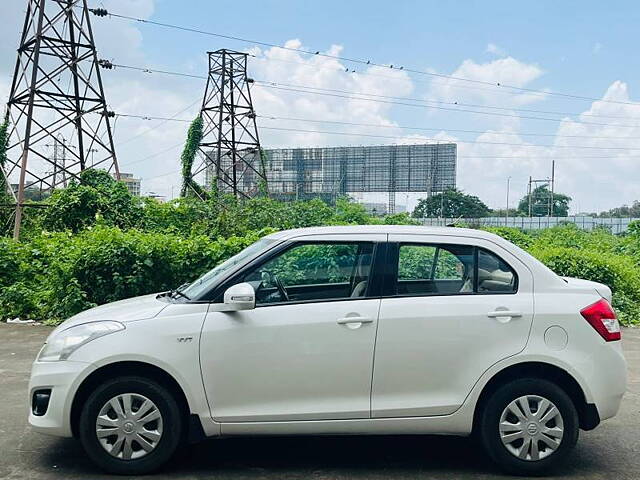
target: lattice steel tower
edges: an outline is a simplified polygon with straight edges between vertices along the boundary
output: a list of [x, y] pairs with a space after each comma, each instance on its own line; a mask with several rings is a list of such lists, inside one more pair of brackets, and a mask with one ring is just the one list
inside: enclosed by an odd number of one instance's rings
[[205, 187], [221, 193], [231, 193], [238, 198], [249, 198], [258, 193], [261, 183], [266, 189], [266, 177], [250, 90], [252, 79], [247, 77], [247, 53], [222, 49], [209, 53], [209, 73], [201, 110], [201, 115], [203, 122], [203, 134], [199, 147], [201, 165], [192, 171], [192, 179], [200, 173], [205, 172]]
[[[118, 178], [119, 174], [109, 119], [113, 114], [107, 109], [92, 30], [86, 0], [28, 0], [26, 14], [9, 99], [6, 119], [10, 124], [10, 128], [6, 176], [18, 184], [17, 203], [14, 236], [18, 238], [25, 187], [50, 190], [70, 179], [77, 178], [81, 171], [89, 167], [101, 168], [111, 172]], [[51, 156], [49, 148], [60, 136], [67, 140], [58, 147], [64, 149]], [[99, 15], [107, 13], [99, 9], [91, 11]], [[66, 158], [64, 163], [57, 162], [57, 158]]]

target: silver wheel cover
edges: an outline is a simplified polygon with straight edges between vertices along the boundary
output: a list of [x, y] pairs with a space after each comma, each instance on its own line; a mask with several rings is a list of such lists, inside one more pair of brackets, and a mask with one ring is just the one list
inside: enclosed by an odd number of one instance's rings
[[157, 406], [150, 400], [142, 395], [134, 393], [124, 393], [116, 396], [106, 402], [99, 412], [95, 426], [97, 439], [103, 448], [112, 456], [124, 460], [131, 460], [143, 457], [154, 450], [162, 438], [163, 426], [162, 416]]
[[562, 441], [564, 433], [564, 426], [562, 416], [556, 406], [549, 400], [537, 395], [527, 395], [518, 398], [507, 405], [500, 418], [499, 431], [502, 443], [510, 453], [521, 460], [536, 461], [546, 458], [558, 449]]

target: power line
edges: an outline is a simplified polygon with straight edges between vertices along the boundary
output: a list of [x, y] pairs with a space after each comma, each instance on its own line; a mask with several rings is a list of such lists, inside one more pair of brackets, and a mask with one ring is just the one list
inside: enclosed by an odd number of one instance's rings
[[[636, 137], [621, 137], [578, 135], [561, 135], [537, 133], [470, 130], [443, 128], [434, 128], [414, 126], [394, 125], [385, 125], [365, 123], [327, 120], [305, 118], [287, 117], [266, 114], [268, 115], [257, 115], [258, 118], [269, 120], [279, 120], [318, 123], [323, 123], [350, 126], [358, 126], [380, 128], [389, 128], [406, 130], [429, 131], [443, 131], [461, 133], [484, 134], [493, 134], [517, 136], [537, 136], [559, 138], [609, 139], [614, 140], [636, 140]], [[129, 114], [115, 114], [118, 116], [129, 118], [135, 118], [145, 120], [154, 120], [171, 121], [183, 123], [189, 123], [193, 120], [165, 117]], [[594, 148], [609, 149], [613, 147], [587, 147], [575, 146], [575, 148]], [[532, 146], [529, 144], [508, 144], [513, 145]], [[616, 147], [622, 150], [628, 149], [625, 147]], [[455, 142], [463, 143], [463, 141], [455, 140]], [[465, 143], [478, 143], [466, 141]], [[395, 138], [407, 138], [405, 137], [392, 137]]]
[[[635, 148], [631, 147], [609, 147], [587, 146], [559, 145], [523, 144], [503, 142], [477, 141], [471, 141], [457, 140], [448, 142], [441, 139], [431, 138], [425, 138], [420, 140], [435, 142], [448, 143], [483, 144], [494, 145], [517, 146], [528, 148], [574, 148], [585, 149], [608, 150], [620, 150], [624, 151], [631, 150], [640, 150], [640, 147]], [[393, 139], [400, 140], [410, 140], [406, 137], [390, 136], [371, 134], [343, 132], [321, 131], [315, 130], [261, 126], [260, 128], [264, 129], [304, 133], [317, 133], [331, 135], [336, 135]]]
[[577, 112], [566, 112], [543, 110], [506, 107], [466, 103], [462, 102], [450, 102], [417, 98], [406, 97], [375, 94], [364, 92], [357, 92], [345, 90], [328, 88], [300, 85], [264, 80], [256, 80], [254, 81], [261, 84], [266, 84], [284, 87], [297, 88], [301, 88], [309, 90], [313, 90], [342, 93], [353, 95], [359, 95], [371, 97], [419, 102], [428, 104], [433, 103], [438, 104], [477, 108], [535, 113], [539, 113], [568, 116], [586, 116], [602, 118], [633, 119], [640, 120], [640, 117], [616, 116], [601, 115]]
[[256, 115], [260, 118], [271, 120], [279, 120], [318, 123], [324, 123], [351, 126], [357, 126], [413, 130], [424, 131], [433, 131], [437, 132], [442, 131], [460, 133], [483, 134], [495, 134], [517, 136], [534, 136], [560, 138], [575, 138], [625, 140], [637, 140], [637, 137], [631, 137], [580, 135], [562, 135], [538, 133], [511, 132], [479, 130], [471, 130], [444, 128], [434, 128], [398, 125], [388, 125], [339, 121], [304, 118], [286, 117], [266, 114], [268, 115]]
[[169, 121], [174, 121], [189, 122], [189, 120], [177, 120], [174, 118], [183, 113], [191, 108], [196, 104], [199, 103], [200, 99], [196, 99], [196, 100], [184, 108], [180, 110], [174, 114], [170, 117], [164, 117], [144, 116], [136, 115], [118, 114], [119, 117], [130, 118], [138, 118], [146, 120], [161, 120], [161, 122], [156, 125], [151, 127], [146, 130], [135, 135], [123, 141], [118, 143], [117, 146], [121, 146], [130, 142], [142, 136], [147, 134], [156, 129], [160, 127]]
[[[361, 100], [389, 104], [426, 108], [431, 108], [448, 111], [514, 118], [556, 122], [560, 122], [565, 119], [532, 116], [493, 112], [486, 112], [461, 108], [450, 108], [429, 104], [433, 103], [457, 106], [472, 106], [478, 108], [482, 108], [513, 111], [521, 111], [536, 112], [560, 115], [586, 115], [594, 117], [611, 118], [630, 118], [628, 117], [613, 117], [565, 112], [558, 112], [527, 109], [514, 109], [506, 107], [489, 106], [483, 105], [415, 99], [408, 97], [399, 97], [365, 93], [353, 92], [344, 90], [315, 87], [301, 86], [297, 88], [291, 88], [283, 83], [259, 80], [253, 80], [260, 86], [279, 90], [319, 95], [356, 100]], [[143, 67], [123, 66], [130, 69], [150, 73], [158, 73], [202, 79], [207, 77], [178, 72], [162, 70], [156, 70]], [[614, 124], [595, 122], [587, 122], [579, 120], [571, 119], [573, 123], [588, 125], [628, 128], [636, 128], [640, 125]], [[409, 102], [401, 102], [389, 100], [380, 100], [379, 98], [407, 100]], [[342, 92], [344, 95], [330, 92]], [[632, 119], [637, 117], [629, 117]]]
[[[297, 88], [314, 91], [340, 93], [378, 98], [419, 102], [426, 104], [425, 106], [431, 106], [428, 104], [449, 105], [459, 107], [466, 107], [530, 113], [537, 113], [567, 116], [587, 116], [596, 118], [635, 119], [640, 120], [640, 117], [634, 117], [615, 115], [604, 115], [576, 112], [567, 112], [531, 109], [505, 107], [490, 105], [485, 105], [461, 102], [450, 102], [435, 100], [430, 100], [408, 97], [375, 94], [364, 92], [356, 92], [347, 90], [292, 84], [267, 80], [254, 79], [256, 83], [266, 86]], [[182, 77], [202, 80], [206, 80], [206, 76], [182, 72], [112, 63], [108, 62], [111, 66], [150, 74], [157, 73], [166, 75]], [[590, 124], [608, 126], [621, 126], [625, 127], [630, 125], [590, 123], [586, 124]], [[563, 119], [544, 119], [551, 121], [560, 121]], [[587, 123], [577, 120], [571, 120], [577, 123]], [[486, 112], [473, 112], [483, 114]], [[393, 78], [386, 75], [385, 78]], [[520, 118], [529, 118], [527, 117], [517, 117]]]
[[99, 16], [107, 16], [134, 21], [151, 25], [226, 39], [254, 45], [263, 46], [310, 55], [314, 55], [357, 64], [404, 71], [415, 74], [463, 82], [478, 84], [524, 92], [545, 96], [556, 96], [569, 99], [595, 101], [636, 106], [640, 106], [639, 103], [599, 99], [592, 97], [561, 92], [554, 92], [505, 84], [496, 81], [492, 82], [449, 75], [398, 66], [384, 64], [362, 59], [347, 57], [299, 48], [283, 46], [277, 44], [230, 35], [163, 22], [156, 21], [110, 12], [105, 9], [92, 8], [88, 10]]
[[155, 153], [152, 154], [140, 159], [130, 162], [122, 165], [125, 166], [129, 167], [128, 166], [143, 162], [150, 159], [157, 157], [182, 145], [184, 144], [184, 142], [180, 142]]
[[[463, 108], [451, 108], [439, 106], [407, 102], [402, 102], [372, 98], [360, 97], [349, 95], [343, 95], [341, 94], [282, 87], [261, 83], [259, 86], [278, 90], [312, 94], [340, 98], [396, 105], [424, 108], [431, 108], [440, 110], [469, 113], [494, 116], [557, 122], [561, 122], [563, 119], [519, 115], [494, 112], [485, 112]], [[572, 119], [573, 123], [598, 126], [610, 126], [622, 128], [638, 128], [640, 125], [608, 124], [609, 123], [586, 122]]]

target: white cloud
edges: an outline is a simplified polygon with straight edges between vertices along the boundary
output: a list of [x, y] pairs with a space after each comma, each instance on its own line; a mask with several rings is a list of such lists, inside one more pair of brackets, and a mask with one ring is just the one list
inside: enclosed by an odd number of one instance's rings
[[[506, 88], [499, 88], [496, 84], [518, 87], [528, 86], [543, 75], [545, 71], [537, 65], [526, 63], [509, 56], [484, 63], [477, 63], [470, 59], [464, 60], [457, 69], [448, 75], [453, 77], [486, 83], [476, 83], [453, 79], [434, 78], [426, 96], [427, 100], [486, 105], [508, 108], [515, 108], [544, 100], [546, 95], [533, 92], [521, 92]], [[483, 115], [478, 118], [493, 128], [515, 127], [519, 125], [518, 119], [514, 117], [487, 116]]]
[[507, 54], [506, 50], [499, 46], [493, 43], [489, 43], [486, 48], [485, 52], [499, 57], [503, 57], [507, 55]]
[[[263, 50], [255, 48], [250, 51], [257, 56], [250, 61], [250, 69], [255, 79], [283, 84], [313, 87], [327, 94], [330, 88], [336, 96], [292, 92], [270, 88], [261, 84], [256, 84], [252, 91], [254, 102], [258, 115], [326, 120], [337, 122], [351, 122], [387, 126], [395, 126], [390, 117], [391, 105], [357, 98], [338, 91], [351, 92], [372, 95], [388, 95], [390, 91], [399, 96], [411, 95], [414, 85], [406, 72], [373, 66], [367, 68], [362, 72], [345, 72], [346, 66], [338, 60], [320, 55], [308, 56], [294, 51], [275, 48]], [[264, 129], [261, 133], [262, 142], [267, 146], [313, 146], [339, 144], [382, 143], [389, 142], [382, 139], [313, 133], [300, 134]], [[289, 128], [326, 131], [357, 132], [373, 135], [402, 136], [401, 131], [397, 129], [341, 125], [337, 124], [285, 121], [270, 121], [263, 118], [259, 123], [266, 127]], [[324, 52], [330, 55], [340, 55], [343, 46], [333, 45]], [[303, 44], [298, 40], [291, 40], [284, 44], [290, 48], [300, 48]]]
[[[478, 143], [470, 144], [460, 143], [458, 147], [459, 159], [458, 177], [461, 188], [478, 195], [492, 207], [503, 207], [507, 177], [511, 176], [512, 205], [525, 194], [528, 177], [545, 178], [550, 176], [552, 160], [556, 160], [556, 190], [573, 196], [572, 211], [601, 211], [631, 202], [639, 197], [640, 171], [638, 164], [640, 160], [640, 104], [612, 103], [611, 102], [630, 102], [627, 84], [616, 80], [607, 90], [600, 101], [596, 101], [576, 119], [566, 118], [560, 122], [553, 138], [542, 142], [550, 147], [536, 147], [529, 141], [517, 135], [508, 135], [518, 130], [504, 130], [503, 133], [488, 131], [473, 139]], [[608, 120], [593, 115], [604, 115], [622, 118]], [[496, 142], [504, 145], [484, 144], [479, 142]], [[635, 125], [629, 129], [621, 125]], [[620, 137], [614, 139], [600, 137]]]

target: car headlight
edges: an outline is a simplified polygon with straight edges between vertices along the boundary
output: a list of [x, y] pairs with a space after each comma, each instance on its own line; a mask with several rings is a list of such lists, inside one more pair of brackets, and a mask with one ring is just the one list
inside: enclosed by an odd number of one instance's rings
[[73, 326], [65, 330], [60, 331], [48, 339], [38, 356], [38, 361], [45, 362], [65, 360], [76, 350], [83, 345], [97, 338], [126, 329], [122, 323], [114, 321], [97, 321]]

